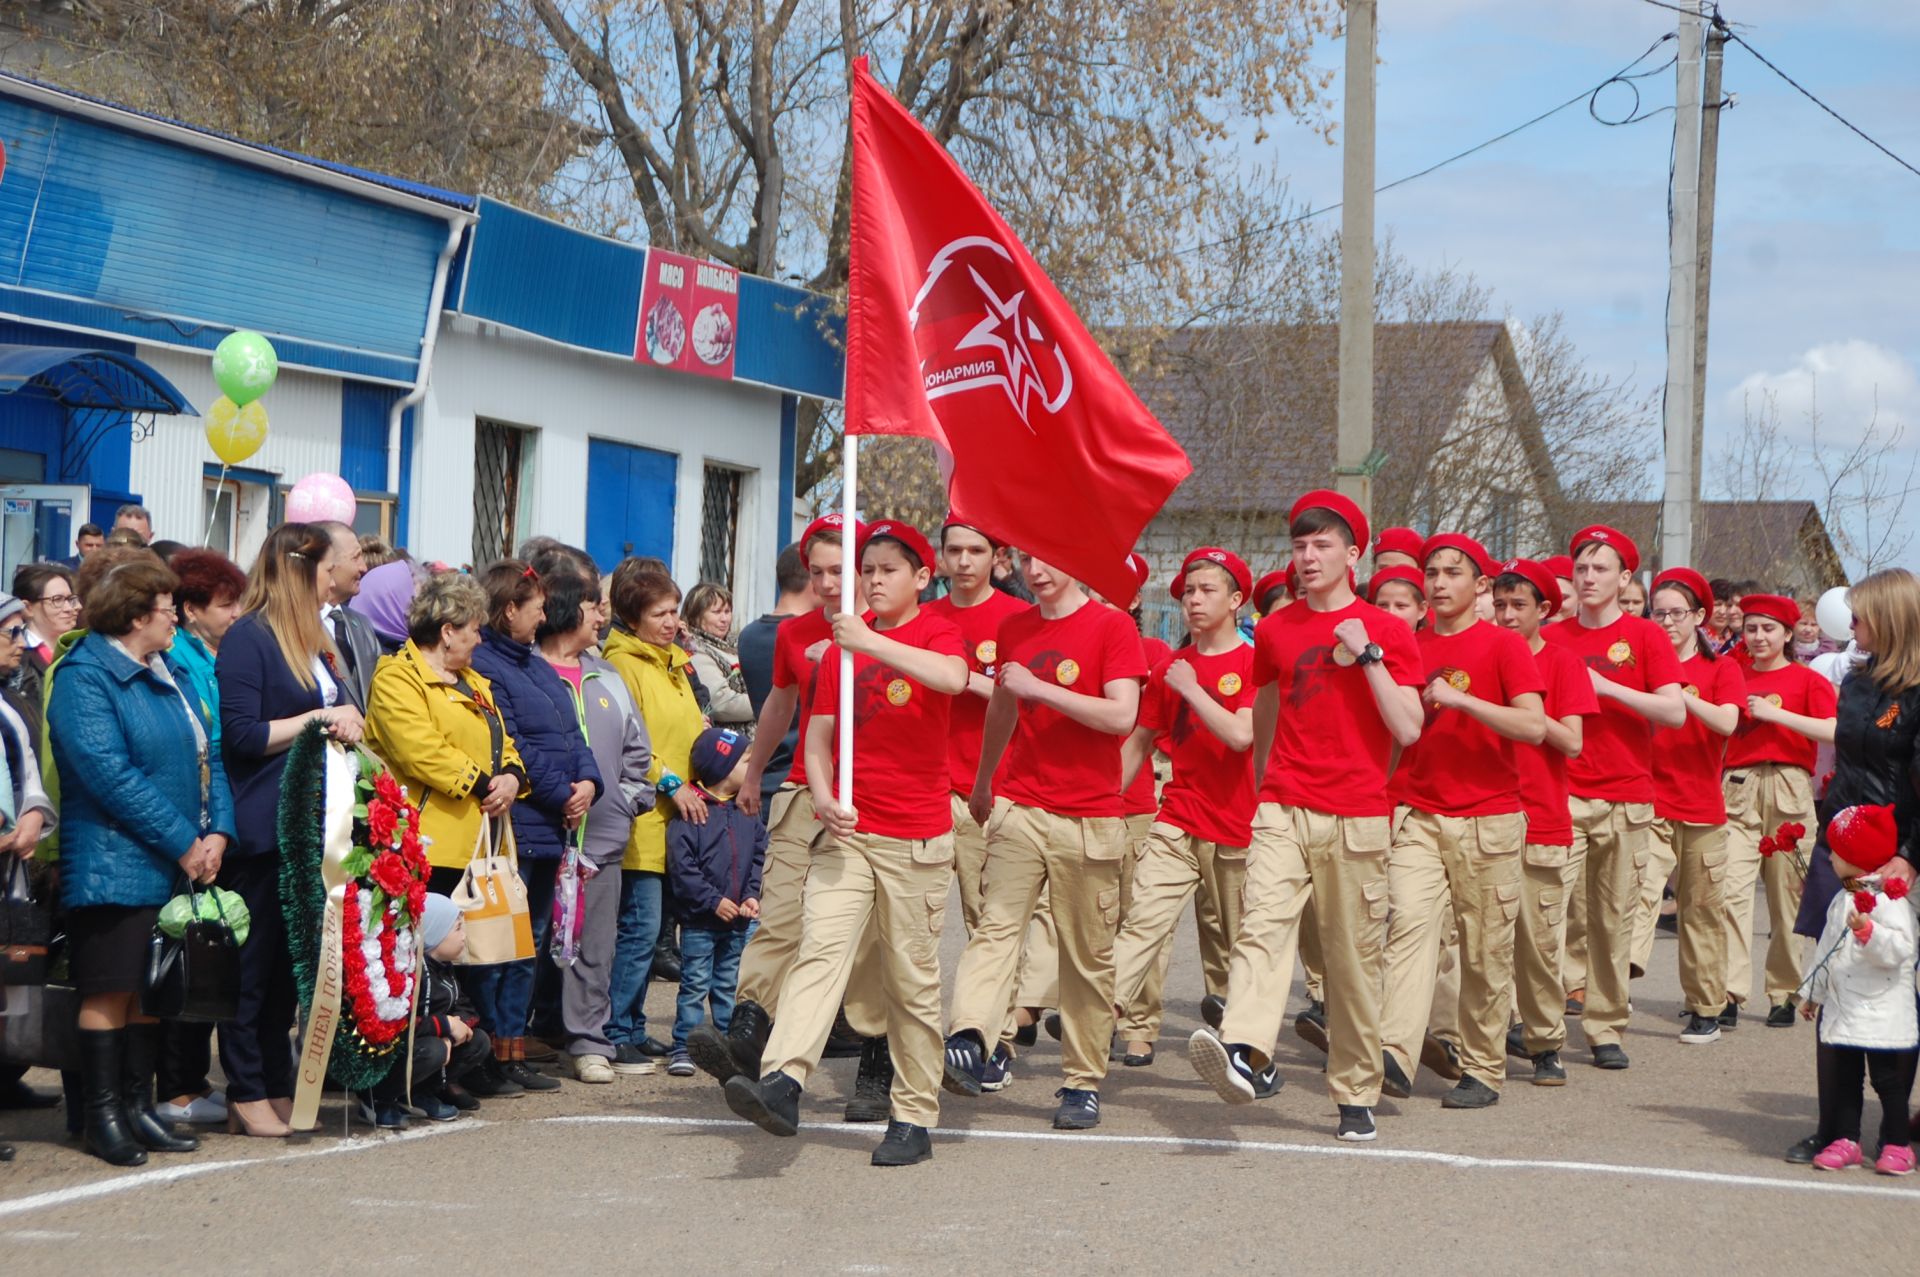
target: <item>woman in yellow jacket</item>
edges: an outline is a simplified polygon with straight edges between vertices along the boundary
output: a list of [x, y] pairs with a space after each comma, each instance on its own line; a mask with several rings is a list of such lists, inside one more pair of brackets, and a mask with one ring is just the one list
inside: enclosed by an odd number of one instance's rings
[[690, 750], [706, 724], [687, 674], [690, 656], [676, 644], [680, 592], [670, 577], [661, 572], [641, 570], [631, 558], [616, 568], [610, 583], [610, 600], [617, 627], [602, 648], [634, 699], [653, 744], [652, 778], [663, 801], [636, 818], [623, 859], [622, 898], [611, 986], [611, 1016], [605, 1033], [616, 1051], [612, 1066], [617, 1073], [644, 1074], [654, 1072], [652, 1056], [666, 1054], [664, 1045], [648, 1043], [643, 1001], [662, 924], [667, 822], [676, 815], [700, 825], [706, 818], [706, 804], [696, 787], [681, 783], [690, 773]]

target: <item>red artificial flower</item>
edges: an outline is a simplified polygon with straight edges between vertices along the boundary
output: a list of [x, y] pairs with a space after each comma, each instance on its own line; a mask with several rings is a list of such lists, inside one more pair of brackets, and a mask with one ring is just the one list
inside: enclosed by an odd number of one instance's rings
[[405, 799], [399, 784], [390, 772], [383, 771], [376, 776], [374, 782], [374, 790], [376, 795], [387, 803], [397, 808], [405, 806]]
[[390, 897], [403, 898], [415, 879], [401, 855], [386, 851], [375, 858], [369, 870], [368, 877]]
[[1779, 849], [1772, 836], [1763, 836], [1759, 844], [1759, 853], [1764, 857], [1771, 857]]
[[397, 928], [390, 913], [381, 935], [380, 944], [389, 997], [400, 998], [406, 993], [405, 974], [398, 969], [397, 954]]
[[1872, 912], [1876, 903], [1876, 898], [1873, 892], [1861, 888], [1854, 893], [1853, 902], [1856, 911], [1863, 916]]
[[1889, 879], [1884, 884], [1882, 889], [1884, 894], [1891, 900], [1897, 901], [1907, 897], [1910, 890], [1909, 884], [1903, 879]]
[[376, 798], [368, 806], [367, 818], [370, 844], [377, 849], [385, 849], [392, 846], [398, 820], [398, 812], [389, 802]]
[[425, 883], [417, 879], [406, 892], [406, 906], [408, 915], [413, 923], [417, 924], [422, 920], [425, 899], [427, 892]]
[[1795, 844], [1806, 835], [1805, 825], [1797, 822], [1783, 823], [1778, 832], [1780, 839], [1790, 846]]

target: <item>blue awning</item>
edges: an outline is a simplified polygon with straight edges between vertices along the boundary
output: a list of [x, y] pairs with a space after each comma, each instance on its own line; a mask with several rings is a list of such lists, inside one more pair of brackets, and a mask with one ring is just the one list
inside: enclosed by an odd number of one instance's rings
[[197, 411], [171, 383], [142, 360], [119, 352], [79, 348], [0, 344], [0, 395], [30, 389], [44, 394], [68, 409], [197, 416]]

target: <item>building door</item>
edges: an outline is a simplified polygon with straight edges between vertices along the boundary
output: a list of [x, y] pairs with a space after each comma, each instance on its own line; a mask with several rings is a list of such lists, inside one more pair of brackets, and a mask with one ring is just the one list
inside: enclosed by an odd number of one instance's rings
[[85, 485], [0, 485], [0, 582], [10, 582], [17, 567], [29, 561], [62, 559], [74, 553], [73, 535], [89, 508], [90, 489]]
[[474, 504], [472, 565], [476, 572], [493, 562], [511, 555], [516, 545], [522, 463], [528, 431], [483, 419], [476, 421]]
[[675, 454], [602, 439], [590, 439], [587, 483], [586, 548], [603, 572], [610, 572], [622, 559], [634, 555], [657, 557], [671, 565], [673, 556], [675, 506], [679, 458]]

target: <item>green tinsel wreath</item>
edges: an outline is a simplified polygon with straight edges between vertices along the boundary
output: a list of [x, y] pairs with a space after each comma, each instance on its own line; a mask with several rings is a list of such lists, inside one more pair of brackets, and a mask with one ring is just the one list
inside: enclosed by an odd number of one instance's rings
[[[310, 1008], [316, 979], [325, 906], [325, 891], [322, 874], [327, 736], [323, 725], [315, 724], [303, 729], [288, 749], [283, 773], [277, 824], [281, 855], [279, 888], [298, 1000], [303, 1008]], [[376, 1047], [360, 1036], [350, 1012], [341, 1014], [328, 1068], [329, 1077], [347, 1089], [364, 1090], [385, 1077], [394, 1066], [397, 1050], [408, 1040], [404, 1034], [391, 1043]]]

